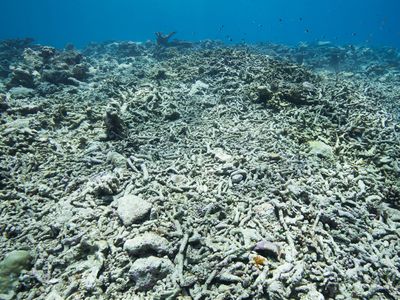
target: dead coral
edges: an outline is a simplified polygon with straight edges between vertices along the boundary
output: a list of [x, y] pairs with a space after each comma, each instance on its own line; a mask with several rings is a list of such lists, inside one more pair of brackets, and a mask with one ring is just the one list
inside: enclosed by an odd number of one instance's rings
[[191, 47], [192, 45], [190, 42], [178, 40], [177, 39], [170, 41], [170, 39], [174, 34], [175, 36], [176, 32], [172, 32], [164, 36], [162, 32], [156, 32], [156, 42], [158, 46], [167, 47]]
[[105, 128], [106, 128], [105, 132], [108, 139], [122, 139], [125, 135], [125, 126], [123, 121], [121, 117], [121, 109], [118, 103], [117, 102], [114, 102], [110, 103], [106, 110], [104, 120]]

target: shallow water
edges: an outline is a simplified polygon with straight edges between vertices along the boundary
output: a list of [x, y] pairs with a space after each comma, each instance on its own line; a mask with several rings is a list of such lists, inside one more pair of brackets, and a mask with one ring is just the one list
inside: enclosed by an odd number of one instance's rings
[[[376, 1], [364, 1], [361, 9], [355, 3], [302, 1], [289, 9], [280, 2], [236, 1], [230, 5], [173, 1], [168, 5], [155, 1], [143, 4], [125, 1], [80, 3], [76, 1], [50, 6], [48, 1], [40, 1], [17, 11], [15, 4], [0, 4], [8, 9], [5, 19], [11, 25], [1, 32], [0, 53], [0, 214], [0, 299], [399, 299], [400, 161], [399, 119], [400, 111], [400, 60], [394, 28], [393, 3], [378, 6]], [[25, 16], [17, 22], [12, 16]]]
[[34, 37], [38, 43], [60, 47], [70, 43], [80, 47], [86, 46], [89, 42], [100, 42], [111, 40], [145, 41], [153, 39], [154, 32], [161, 31], [168, 32], [177, 31], [180, 39], [195, 41], [207, 39], [217, 39], [229, 43], [238, 43], [271, 42], [287, 44], [296, 44], [303, 42], [330, 41], [336, 44], [359, 44], [371, 46], [390, 46], [399, 47], [400, 34], [398, 13], [400, 6], [397, 0], [355, 0], [349, 1], [339, 0], [331, 1], [305, 0], [299, 1], [283, 0], [272, 0], [268, 1], [256, 0], [215, 1], [207, 0], [182, 1], [176, 0], [169, 1], [155, 0], [144, 1], [118, 0], [112, 2], [101, 0], [87, 0], [57, 1], [43, 0], [37, 1], [21, 0], [19, 1], [1, 1], [0, 6], [3, 15], [0, 21], [0, 39]]

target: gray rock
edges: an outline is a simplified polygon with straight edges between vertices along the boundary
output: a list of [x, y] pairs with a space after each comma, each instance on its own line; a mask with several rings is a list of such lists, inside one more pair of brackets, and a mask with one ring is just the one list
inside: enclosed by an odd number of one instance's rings
[[143, 234], [136, 237], [132, 239], [127, 240], [124, 245], [124, 250], [128, 252], [130, 255], [135, 256], [139, 255], [142, 253], [151, 253], [164, 254], [168, 253], [168, 240], [152, 232], [147, 232]]
[[133, 195], [127, 195], [119, 199], [118, 204], [117, 212], [124, 225], [128, 226], [134, 223], [137, 223], [144, 219], [148, 217], [152, 206], [150, 203], [137, 196]]
[[35, 90], [25, 87], [14, 87], [9, 90], [9, 91], [12, 98], [17, 99], [24, 98], [28, 98], [34, 95], [35, 94]]
[[235, 175], [231, 176], [232, 183], [238, 184], [239, 183], [244, 180], [244, 176], [241, 174], [233, 174]]
[[132, 265], [129, 272], [131, 278], [135, 283], [135, 287], [137, 290], [144, 291], [149, 290], [160, 280], [164, 278], [173, 272], [174, 268], [173, 263], [169, 259], [150, 256], [151, 257], [137, 259]]

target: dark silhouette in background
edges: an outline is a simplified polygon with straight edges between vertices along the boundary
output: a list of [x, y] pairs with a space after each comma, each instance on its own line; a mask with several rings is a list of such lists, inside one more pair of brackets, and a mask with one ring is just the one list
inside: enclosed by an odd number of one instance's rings
[[192, 45], [192, 43], [175, 39], [171, 41], [169, 41], [172, 36], [176, 34], [176, 32], [172, 32], [164, 36], [162, 32], [156, 32], [156, 39], [157, 45], [164, 47], [191, 47]]

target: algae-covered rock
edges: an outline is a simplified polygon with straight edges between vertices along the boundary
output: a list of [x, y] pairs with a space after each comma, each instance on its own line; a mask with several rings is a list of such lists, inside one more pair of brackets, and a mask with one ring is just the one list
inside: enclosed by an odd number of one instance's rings
[[32, 263], [33, 258], [29, 251], [21, 250], [16, 250], [9, 253], [0, 263], [0, 299], [11, 299], [13, 294], [14, 294], [13, 290], [16, 286], [18, 281], [18, 277], [23, 269], [29, 269]]

